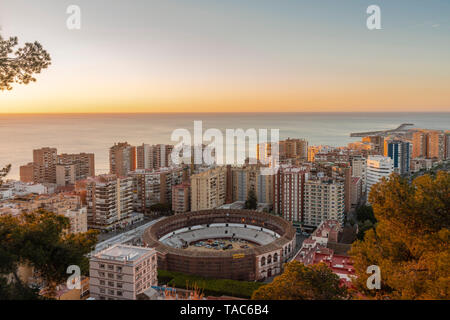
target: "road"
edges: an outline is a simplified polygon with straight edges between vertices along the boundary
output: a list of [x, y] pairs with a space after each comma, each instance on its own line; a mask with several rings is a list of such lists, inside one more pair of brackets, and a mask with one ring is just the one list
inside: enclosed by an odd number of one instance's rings
[[118, 243], [125, 243], [134, 239], [138, 237], [141, 237], [145, 230], [160, 220], [165, 219], [162, 217], [140, 225], [128, 231], [124, 231], [105, 240], [97, 244], [94, 251], [90, 254], [96, 253]]

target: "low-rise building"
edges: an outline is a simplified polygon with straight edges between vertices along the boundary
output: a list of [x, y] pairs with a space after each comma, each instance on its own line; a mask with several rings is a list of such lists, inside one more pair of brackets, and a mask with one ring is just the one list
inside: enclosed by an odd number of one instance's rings
[[151, 287], [157, 285], [157, 255], [155, 249], [118, 244], [97, 253], [92, 256], [90, 260], [90, 296], [95, 299], [100, 300], [136, 300], [137, 296]]
[[330, 247], [334, 244], [338, 243], [339, 239], [339, 234], [343, 231], [339, 221], [335, 220], [326, 220], [321, 223], [308, 239], [304, 240], [301, 248], [293, 259], [307, 265], [312, 265], [320, 263], [324, 263], [341, 279], [341, 283], [351, 287], [352, 278], [356, 276], [352, 261], [347, 254], [337, 253]]

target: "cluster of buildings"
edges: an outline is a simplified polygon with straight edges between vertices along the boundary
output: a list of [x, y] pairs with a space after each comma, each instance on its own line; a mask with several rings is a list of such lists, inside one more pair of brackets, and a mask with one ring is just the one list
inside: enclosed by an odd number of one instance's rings
[[355, 277], [355, 270], [352, 262], [347, 253], [351, 246], [339, 242], [342, 234], [342, 228], [338, 220], [324, 220], [317, 228], [311, 235], [311, 236], [303, 241], [301, 249], [297, 253], [293, 260], [298, 261], [307, 266], [321, 263], [325, 263], [340, 279], [342, 284], [350, 287], [352, 284], [352, 278]]
[[[71, 233], [85, 232], [89, 229], [108, 231], [129, 226], [164, 208], [176, 215], [188, 212], [219, 209], [243, 209], [251, 191], [257, 199], [257, 210], [280, 216], [300, 230], [315, 230], [309, 238], [305, 240], [295, 259], [307, 265], [324, 261], [345, 282], [349, 282], [354, 273], [353, 266], [338, 242], [347, 214], [367, 200], [367, 196], [375, 184], [394, 173], [408, 175], [450, 159], [450, 131], [413, 129], [387, 136], [382, 134], [365, 137], [344, 147], [322, 146], [309, 146], [307, 140], [290, 138], [279, 142], [279, 168], [272, 174], [261, 174], [268, 162], [238, 166], [224, 165], [173, 164], [171, 160], [172, 145], [161, 144], [133, 146], [125, 142], [115, 143], [109, 150], [109, 174], [96, 175], [94, 153], [58, 154], [56, 148], [44, 148], [33, 150], [33, 161], [20, 167], [20, 181], [6, 181], [0, 188], [0, 214], [17, 214], [42, 208], [69, 217]], [[144, 292], [150, 292], [157, 286], [155, 249], [117, 244], [92, 254], [91, 260], [90, 295], [96, 299], [136, 299]], [[258, 160], [270, 159], [273, 146], [266, 143], [257, 146]], [[62, 296], [67, 294], [67, 290], [59, 287]], [[79, 295], [86, 296], [84, 288]]]
[[[279, 170], [271, 175], [261, 174], [261, 168], [267, 164], [246, 164], [241, 166], [184, 164], [175, 166], [170, 159], [174, 146], [162, 144], [133, 146], [126, 142], [115, 143], [109, 150], [109, 174], [95, 175], [94, 154], [87, 153], [71, 154], [58, 154], [56, 148], [44, 148], [33, 150], [33, 162], [20, 167], [22, 185], [0, 190], [0, 199], [13, 198], [14, 189], [17, 195], [29, 193], [51, 193], [55, 191], [71, 191], [79, 196], [81, 205], [87, 209], [88, 227], [108, 231], [126, 226], [164, 208], [176, 214], [192, 211], [207, 210], [227, 206], [244, 206], [250, 192], [254, 192], [259, 208], [281, 216], [298, 227], [315, 228], [324, 220], [334, 219], [343, 224], [347, 213], [365, 201], [373, 185], [393, 173], [406, 175], [432, 166], [450, 157], [450, 133], [436, 130], [414, 129], [400, 133], [368, 136], [345, 147], [319, 146], [309, 146], [306, 140], [289, 138], [279, 142]], [[258, 160], [272, 155], [272, 145], [265, 143], [257, 146]], [[20, 193], [19, 188], [27, 191]]]
[[20, 167], [20, 180], [23, 182], [27, 182], [49, 184], [55, 184], [62, 187], [75, 184], [75, 182], [86, 178], [95, 175], [95, 156], [91, 153], [69, 154], [63, 154], [57, 155], [57, 148], [49, 148], [44, 148], [33, 150], [33, 162], [27, 164]]

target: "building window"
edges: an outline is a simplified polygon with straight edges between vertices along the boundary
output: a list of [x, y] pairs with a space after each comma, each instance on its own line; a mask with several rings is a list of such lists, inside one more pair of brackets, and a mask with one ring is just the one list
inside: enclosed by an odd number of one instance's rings
[[110, 281], [108, 282], [108, 286], [113, 287], [114, 287], [114, 282]]
[[117, 279], [120, 280], [122, 280], [123, 276], [122, 278], [122, 275], [117, 275]]
[[121, 283], [117, 283], [117, 288], [123, 288], [123, 284]]
[[263, 257], [261, 259], [261, 266], [264, 266], [266, 263], [266, 259], [267, 258]]
[[99, 292], [100, 290], [100, 293], [105, 293], [105, 289], [104, 288], [100, 288]]
[[114, 270], [114, 266], [112, 265], [108, 265], [108, 270]]
[[105, 285], [105, 281], [103, 280], [101, 280], [99, 281], [100, 285]]
[[123, 295], [122, 291], [117, 291], [117, 296], [123, 296]]
[[106, 268], [105, 267], [105, 264], [101, 264], [98, 266], [102, 269]]
[[118, 266], [117, 268], [117, 272], [122, 272], [122, 267]]

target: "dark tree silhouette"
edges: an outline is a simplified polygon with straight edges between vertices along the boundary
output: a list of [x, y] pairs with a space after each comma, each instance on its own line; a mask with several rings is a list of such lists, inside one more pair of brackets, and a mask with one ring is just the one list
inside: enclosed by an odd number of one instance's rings
[[0, 170], [0, 186], [2, 185], [3, 179], [9, 172], [11, 167], [11, 165], [10, 164], [5, 167], [1, 169]]
[[43, 48], [39, 42], [29, 43], [25, 43], [24, 47], [15, 48], [18, 44], [18, 37], [11, 37], [5, 41], [0, 34], [0, 90], [12, 90], [12, 83], [25, 84], [36, 81], [36, 79], [32, 76], [41, 72], [41, 70], [47, 68], [50, 64], [51, 59], [49, 54]]
[[250, 209], [254, 210], [257, 209], [257, 198], [254, 190], [252, 189], [250, 189], [248, 193], [248, 197], [245, 203], [245, 209]]

